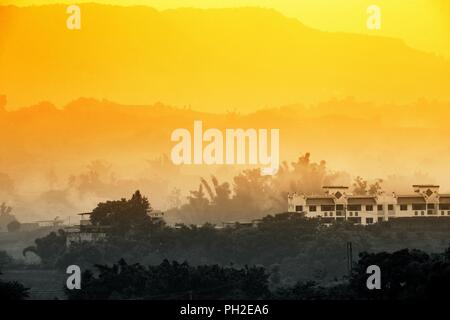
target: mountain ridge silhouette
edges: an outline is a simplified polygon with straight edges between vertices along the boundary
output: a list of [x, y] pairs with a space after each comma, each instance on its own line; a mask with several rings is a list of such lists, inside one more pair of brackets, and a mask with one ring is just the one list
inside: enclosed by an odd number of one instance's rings
[[272, 9], [255, 8], [203, 9], [188, 8], [159, 11], [149, 7], [122, 7], [110, 5], [85, 4], [81, 6], [82, 30], [68, 30], [65, 26], [67, 16], [64, 5], [51, 5], [32, 7], [0, 7], [0, 28], [5, 31], [0, 36], [1, 55], [0, 60], [0, 86], [2, 93], [7, 94], [14, 108], [29, 105], [36, 101], [49, 100], [61, 105], [81, 96], [86, 96], [132, 104], [150, 104], [158, 100], [176, 106], [189, 105], [198, 110], [222, 112], [231, 109], [249, 112], [268, 106], [315, 102], [334, 97], [354, 96], [359, 99], [377, 102], [397, 102], [414, 101], [420, 97], [448, 100], [450, 96], [450, 63], [448, 59], [413, 49], [399, 39], [337, 32], [324, 32], [310, 28], [294, 18], [289, 18]]

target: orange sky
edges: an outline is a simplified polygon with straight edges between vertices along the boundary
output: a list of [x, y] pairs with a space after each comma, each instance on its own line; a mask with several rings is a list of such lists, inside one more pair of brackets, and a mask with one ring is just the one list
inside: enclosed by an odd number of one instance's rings
[[[450, 0], [411, 0], [407, 1], [401, 0], [313, 0], [309, 1], [301, 0], [99, 0], [95, 1], [89, 0], [76, 1], [52, 0], [1, 0], [0, 3], [20, 5], [68, 3], [100, 3], [120, 5], [146, 5], [161, 9], [185, 7], [213, 8], [230, 7], [257, 6], [276, 9], [287, 16], [297, 18], [308, 25], [326, 31], [339, 31], [375, 34], [400, 38], [412, 46], [422, 50], [434, 52], [450, 57]], [[367, 7], [373, 4], [379, 5], [382, 10], [383, 25], [381, 29], [376, 31], [369, 31], [366, 27]]]
[[[349, 96], [365, 100], [383, 102], [410, 102], [422, 97], [433, 99], [449, 99], [448, 80], [449, 60], [431, 53], [435, 45], [442, 42], [441, 19], [436, 18], [440, 12], [418, 0], [410, 2], [406, 8], [395, 1], [381, 4], [386, 12], [381, 29], [365, 36], [365, 1], [352, 0], [356, 7], [331, 5], [321, 6], [302, 1], [304, 6], [267, 2], [289, 16], [297, 16], [307, 12], [300, 20], [288, 18], [276, 11], [264, 9], [182, 10], [158, 11], [152, 9], [89, 5], [82, 5], [82, 29], [74, 31], [66, 28], [66, 6], [31, 7], [22, 9], [3, 7], [0, 11], [0, 48], [0, 89], [7, 97], [9, 110], [46, 100], [62, 105], [80, 97], [90, 97], [115, 101], [127, 104], [149, 104], [159, 101], [180, 107], [189, 106], [195, 109], [212, 112], [225, 112], [229, 110], [248, 112], [267, 107], [316, 102], [335, 97], [342, 98]], [[380, 36], [395, 35], [396, 31], [404, 34], [403, 41]], [[325, 32], [319, 30], [353, 30], [357, 34]], [[424, 55], [418, 47], [427, 47]], [[332, 28], [329, 20], [337, 23]], [[409, 45], [415, 40], [418, 46]], [[427, 46], [424, 39], [433, 43]], [[309, 29], [310, 24], [319, 29]], [[215, 4], [227, 5], [226, 1]]]
[[[311, 152], [315, 160], [327, 159], [330, 168], [369, 178], [385, 178], [390, 175], [403, 176], [408, 183], [415, 177], [423, 177], [417, 183], [438, 183], [450, 189], [448, 131], [450, 91], [449, 31], [447, 2], [414, 0], [408, 1], [377, 1], [384, 11], [381, 31], [368, 31], [365, 27], [365, 9], [369, 1], [351, 0], [339, 2], [327, 0], [305, 1], [260, 1], [261, 8], [237, 8], [257, 1], [187, 1], [182, 4], [209, 9], [178, 9], [172, 10], [82, 4], [82, 30], [66, 29], [66, 5], [27, 7], [0, 7], [0, 96], [0, 127], [0, 143], [7, 152], [0, 154], [0, 171], [9, 175], [21, 193], [30, 192], [37, 195], [51, 187], [48, 176], [57, 176], [58, 187], [65, 188], [69, 175], [80, 173], [90, 161], [101, 159], [113, 163], [115, 174], [130, 181], [130, 189], [148, 171], [147, 159], [170, 152], [170, 131], [180, 127], [191, 128], [193, 119], [205, 120], [205, 126], [235, 126], [265, 128], [280, 127], [282, 158], [290, 161], [307, 152]], [[180, 1], [146, 1], [159, 9], [178, 8]], [[185, 175], [184, 190], [196, 187], [198, 173]], [[1, 1], [26, 5], [36, 1]], [[157, 101], [175, 108], [154, 106]], [[179, 185], [183, 183], [178, 175], [172, 182]], [[205, 166], [203, 174], [209, 176], [211, 168]], [[157, 196], [162, 202], [166, 195], [161, 193]], [[149, 106], [130, 109], [129, 105]]]

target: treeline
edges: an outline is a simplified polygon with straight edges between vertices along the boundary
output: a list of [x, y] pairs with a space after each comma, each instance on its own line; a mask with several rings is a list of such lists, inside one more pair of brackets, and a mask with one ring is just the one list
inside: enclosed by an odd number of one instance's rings
[[69, 299], [156, 299], [160, 300], [167, 299], [257, 299], [269, 297], [268, 280], [269, 276], [262, 267], [245, 267], [241, 269], [216, 265], [203, 265], [194, 267], [186, 263], [171, 262], [164, 260], [160, 265], [144, 267], [140, 264], [128, 264], [122, 259], [112, 266], [102, 265], [96, 265], [96, 275], [90, 270], [86, 270], [82, 276], [83, 290], [66, 290]]
[[[61, 230], [35, 240], [35, 245], [25, 249], [23, 254], [35, 253], [40, 257], [43, 266], [65, 270], [68, 265], [78, 264], [84, 271], [97, 264], [96, 271], [86, 271], [83, 276], [83, 291], [67, 293], [69, 297], [78, 299], [149, 298], [169, 299], [175, 295], [197, 295], [198, 299], [216, 298], [269, 299], [402, 299], [429, 297], [442, 292], [450, 277], [449, 248], [442, 254], [450, 242], [450, 220], [444, 218], [426, 225], [416, 220], [395, 220], [367, 226], [353, 225], [346, 222], [325, 226], [317, 219], [307, 219], [296, 213], [285, 213], [265, 216], [256, 227], [238, 225], [220, 229], [211, 224], [170, 227], [160, 220], [154, 220], [147, 214], [151, 207], [149, 201], [137, 191], [130, 198], [101, 203], [93, 210], [91, 221], [94, 226], [105, 227], [106, 237], [102, 242], [74, 242], [67, 246], [67, 233]], [[366, 267], [373, 264], [381, 266], [383, 290], [366, 291]], [[346, 246], [348, 242], [352, 242], [355, 260], [359, 259], [349, 276]], [[207, 288], [216, 288], [223, 285], [223, 289], [213, 293], [207, 292]], [[402, 250], [404, 248], [416, 248], [421, 250]], [[188, 261], [181, 263], [167, 261]], [[177, 274], [181, 274], [184, 283]]]
[[[69, 299], [155, 299], [159, 300], [188, 299], [263, 299], [304, 300], [365, 300], [369, 299], [392, 300], [417, 299], [450, 299], [450, 293], [447, 289], [450, 284], [450, 248], [443, 253], [430, 255], [418, 250], [402, 250], [392, 253], [385, 252], [374, 254], [362, 253], [349, 276], [325, 287], [313, 281], [299, 282], [289, 286], [280, 284], [276, 274], [267, 272], [264, 267], [257, 266], [238, 268], [231, 266], [207, 265], [192, 266], [187, 263], [170, 262], [165, 260], [159, 265], [145, 267], [140, 264], [128, 264], [122, 258], [118, 263], [111, 266], [97, 264], [95, 272], [86, 269], [82, 276], [83, 290], [65, 290]], [[381, 288], [369, 290], [367, 286], [367, 268], [371, 265], [378, 265], [381, 271]]]
[[[450, 247], [441, 253], [429, 254], [422, 251], [405, 249], [390, 253], [385, 252], [375, 253], [362, 252], [351, 270], [350, 274], [325, 285], [314, 281], [298, 281], [292, 284], [282, 283], [276, 270], [268, 271], [264, 266], [206, 265], [194, 266], [186, 262], [181, 263], [164, 260], [161, 264], [146, 266], [139, 263], [129, 264], [123, 259], [112, 265], [95, 265], [95, 270], [87, 269], [82, 273], [82, 290], [69, 290], [64, 286], [68, 299], [154, 299], [158, 300], [185, 299], [271, 299], [294, 300], [412, 300], [423, 299], [442, 300], [450, 298]], [[5, 282], [0, 279], [0, 300], [24, 299], [29, 296], [29, 289], [17, 282]], [[369, 290], [367, 286], [367, 267], [377, 265], [381, 269], [380, 278], [381, 288]]]
[[43, 265], [50, 267], [65, 268], [72, 263], [88, 268], [95, 264], [111, 264], [122, 258], [132, 263], [157, 264], [164, 260], [189, 261], [191, 265], [216, 264], [224, 266], [232, 263], [237, 266], [252, 265], [262, 265], [271, 272], [276, 272], [282, 284], [292, 285], [297, 281], [314, 281], [320, 283], [329, 283], [347, 274], [347, 260], [346, 243], [352, 242], [355, 256], [361, 252], [391, 252], [405, 248], [417, 248], [429, 253], [444, 250], [450, 242], [450, 219], [440, 219], [437, 224], [422, 226], [420, 222], [408, 221], [401, 223], [395, 221], [366, 226], [360, 226], [347, 223], [338, 223], [326, 228], [319, 220], [307, 219], [296, 213], [286, 213], [265, 216], [257, 227], [235, 226], [217, 230], [213, 224], [170, 227], [159, 221], [152, 220], [146, 213], [151, 204], [137, 191], [131, 198], [101, 203], [92, 211], [91, 220], [94, 225], [107, 226], [105, 241], [76, 243], [67, 246], [67, 235], [63, 230], [51, 233], [45, 237], [36, 239], [35, 245], [25, 249], [24, 254], [35, 253], [40, 257]]

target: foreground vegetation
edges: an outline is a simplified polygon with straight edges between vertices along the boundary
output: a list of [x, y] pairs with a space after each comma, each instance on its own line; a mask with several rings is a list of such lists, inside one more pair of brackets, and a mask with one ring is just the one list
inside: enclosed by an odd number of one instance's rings
[[[140, 264], [127, 264], [122, 258], [118, 263], [111, 266], [97, 265], [95, 275], [93, 271], [87, 269], [83, 274], [83, 290], [65, 290], [69, 299], [221, 299], [289, 299], [310, 300], [375, 299], [390, 300], [413, 299], [449, 299], [450, 294], [447, 289], [450, 284], [450, 247], [442, 254], [430, 255], [418, 250], [402, 250], [390, 254], [385, 252], [376, 254], [362, 253], [348, 278], [324, 287], [313, 281], [299, 282], [291, 286], [281, 285], [277, 273], [269, 273], [262, 267], [248, 267], [238, 268], [230, 266], [208, 265], [192, 266], [187, 263], [170, 262], [165, 260], [159, 265], [146, 267]], [[367, 277], [366, 269], [371, 265], [378, 265], [382, 273], [381, 290], [368, 290], [366, 285]]]
[[[137, 191], [131, 198], [101, 203], [92, 211], [91, 222], [98, 226], [106, 226], [106, 238], [100, 242], [67, 243], [67, 233], [62, 229], [35, 240], [35, 244], [24, 249], [23, 254], [39, 256], [41, 267], [64, 270], [68, 265], [77, 264], [84, 270], [83, 290], [67, 292], [67, 297], [77, 299], [136, 298], [153, 298], [170, 299], [176, 296], [202, 298], [288, 299], [421, 298], [443, 293], [450, 276], [448, 245], [450, 241], [450, 220], [445, 218], [408, 219], [394, 220], [369, 226], [360, 226], [342, 222], [326, 227], [318, 219], [307, 219], [296, 213], [285, 213], [267, 216], [255, 227], [238, 225], [220, 229], [211, 224], [170, 227], [160, 220], [151, 219], [147, 213], [150, 208], [150, 202]], [[381, 266], [384, 290], [368, 293], [365, 283], [367, 276], [365, 268], [372, 263]], [[353, 253], [356, 264], [349, 274], [346, 246], [350, 241], [353, 245]], [[207, 288], [221, 288], [210, 293]], [[417, 248], [410, 251], [402, 248]]]
[[[3, 281], [1, 278], [2, 273], [0, 272], [0, 300], [19, 300], [27, 298], [29, 295], [29, 289], [24, 286], [20, 283], [16, 281]], [[11, 264], [13, 259], [4, 251], [0, 251], [0, 269], [5, 266]]]
[[101, 203], [94, 209], [91, 219], [94, 224], [111, 226], [105, 241], [94, 243], [73, 243], [70, 247], [66, 247], [66, 235], [64, 231], [54, 232], [35, 241], [35, 245], [25, 249], [24, 253], [34, 252], [41, 258], [42, 264], [48, 267], [64, 268], [68, 265], [76, 264], [86, 269], [95, 264], [113, 264], [122, 258], [131, 263], [136, 263], [156, 265], [165, 259], [172, 261], [188, 261], [192, 265], [216, 264], [224, 266], [231, 264], [241, 267], [245, 265], [261, 265], [271, 272], [276, 271], [282, 284], [291, 285], [298, 281], [313, 281], [324, 284], [332, 282], [348, 274], [346, 244], [352, 241], [355, 258], [361, 252], [391, 252], [405, 248], [416, 248], [428, 253], [444, 251], [450, 242], [450, 220], [443, 218], [436, 220], [430, 218], [393, 221], [364, 227], [345, 223], [324, 227], [319, 220], [306, 219], [296, 213], [286, 213], [265, 217], [257, 227], [236, 226], [217, 230], [212, 224], [205, 224], [201, 227], [181, 225], [177, 228], [166, 226], [163, 222], [151, 220], [145, 212], [149, 207], [148, 200], [137, 192], [130, 199]]

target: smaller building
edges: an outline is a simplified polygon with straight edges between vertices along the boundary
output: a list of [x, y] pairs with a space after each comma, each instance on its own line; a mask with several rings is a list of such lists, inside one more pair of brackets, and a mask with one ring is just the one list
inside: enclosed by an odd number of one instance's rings
[[36, 222], [39, 226], [40, 227], [59, 227], [63, 225], [64, 221], [64, 219], [60, 219], [58, 216], [53, 219], [54, 220], [46, 220], [36, 221], [35, 224]]
[[148, 209], [147, 214], [151, 219], [153, 221], [163, 221], [164, 219], [164, 212], [163, 212], [160, 210], [149, 210]]
[[81, 216], [79, 225], [67, 227], [65, 230], [67, 235], [66, 246], [69, 247], [72, 243], [91, 242], [98, 242], [104, 240], [106, 237], [106, 230], [109, 228], [106, 226], [102, 226], [92, 225], [90, 218], [91, 213], [81, 213], [77, 215]]
[[232, 227], [255, 227], [259, 224], [260, 224], [262, 220], [260, 219], [254, 219], [252, 220], [245, 220], [227, 221], [222, 223], [223, 228]]

